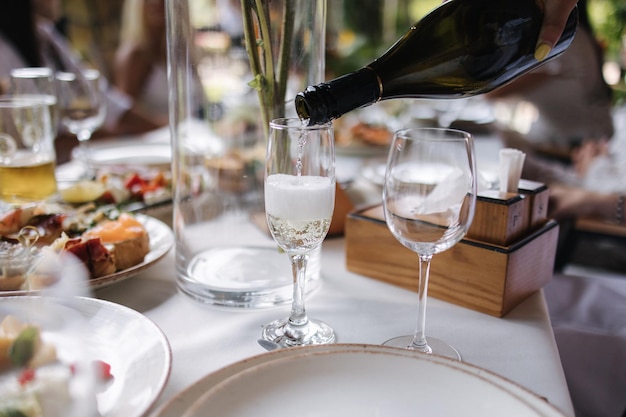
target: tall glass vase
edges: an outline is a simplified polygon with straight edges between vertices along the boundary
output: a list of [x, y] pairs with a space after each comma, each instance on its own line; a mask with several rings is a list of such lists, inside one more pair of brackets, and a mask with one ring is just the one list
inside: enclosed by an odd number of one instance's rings
[[[278, 249], [268, 232], [264, 217], [263, 186], [264, 160], [269, 120], [277, 117], [294, 116], [293, 97], [305, 87], [323, 81], [325, 62], [325, 30], [326, 0], [167, 0], [167, 28], [170, 105], [170, 123], [173, 149], [174, 201], [173, 225], [176, 238], [176, 272], [179, 289], [192, 298], [208, 304], [238, 307], [266, 307], [290, 301], [292, 284], [288, 257]], [[307, 277], [307, 291], [315, 289], [320, 275], [319, 250], [311, 257]]]

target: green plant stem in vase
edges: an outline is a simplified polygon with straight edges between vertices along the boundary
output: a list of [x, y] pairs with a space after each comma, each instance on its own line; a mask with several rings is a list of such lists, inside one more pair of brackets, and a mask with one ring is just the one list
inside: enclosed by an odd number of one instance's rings
[[[275, 10], [275, 2], [264, 0], [241, 0], [244, 28], [244, 35], [252, 73], [254, 78], [247, 84], [258, 92], [263, 130], [266, 138], [269, 132], [269, 122], [273, 119], [285, 116], [285, 95], [287, 87], [290, 52], [293, 39], [295, 8], [295, 0], [283, 0], [281, 11]], [[271, 13], [281, 12], [282, 16], [280, 28], [272, 27], [270, 18]], [[277, 44], [272, 43], [272, 34], [276, 34]]]

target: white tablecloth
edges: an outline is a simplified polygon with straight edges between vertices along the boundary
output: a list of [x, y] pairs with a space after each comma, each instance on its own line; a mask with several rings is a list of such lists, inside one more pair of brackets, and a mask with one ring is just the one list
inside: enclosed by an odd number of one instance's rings
[[605, 270], [571, 265], [566, 268], [564, 274], [557, 274], [544, 290], [549, 304], [549, 309], [558, 346], [572, 398], [578, 417], [620, 417], [626, 410], [626, 275]]
[[[246, 310], [212, 307], [199, 304], [178, 293], [175, 284], [174, 257], [172, 252], [160, 263], [131, 279], [97, 291], [97, 297], [125, 305], [143, 313], [161, 328], [169, 340], [173, 355], [173, 367], [169, 382], [157, 402], [158, 406], [208, 373], [237, 361], [264, 352], [256, 341], [260, 335], [261, 326], [274, 319], [288, 315], [289, 305], [266, 309]], [[457, 348], [466, 362], [488, 369], [509, 379], [544, 397], [569, 416], [573, 416], [572, 406], [551, 327], [543, 294], [539, 292], [529, 298], [504, 318], [496, 318], [431, 298], [428, 305], [427, 334], [443, 339]], [[322, 286], [307, 298], [307, 310], [310, 316], [324, 320], [333, 326], [338, 334], [338, 342], [379, 344], [391, 337], [412, 332], [415, 318], [416, 293], [408, 291], [349, 272], [345, 268], [344, 239], [329, 239], [322, 248]]]
[[[173, 355], [173, 367], [169, 381], [154, 408], [164, 404], [176, 394], [211, 372], [240, 360], [265, 352], [257, 343], [263, 325], [274, 319], [289, 315], [289, 305], [266, 309], [249, 310], [222, 308], [202, 305], [177, 292], [175, 280], [174, 249], [161, 262], [132, 278], [95, 292], [97, 297], [124, 305], [143, 313], [161, 328], [169, 340]], [[428, 302], [427, 335], [445, 340], [458, 349], [464, 361], [487, 369], [515, 382], [545, 398], [569, 416], [574, 414], [543, 293], [538, 292], [519, 305], [504, 318], [496, 318], [432, 298]], [[416, 314], [416, 293], [349, 272], [345, 267], [344, 238], [325, 240], [322, 257], [322, 284], [318, 290], [306, 298], [308, 315], [326, 321], [337, 331], [339, 343], [356, 343], [379, 344], [392, 337], [413, 332]], [[352, 156], [339, 156], [337, 163], [337, 180], [351, 183], [349, 193], [356, 205], [370, 204], [380, 200], [380, 189], [359, 176], [363, 165], [372, 161]], [[495, 160], [498, 144], [493, 141], [481, 141], [481, 161]], [[71, 163], [58, 168], [65, 175], [75, 175], [76, 167]], [[373, 161], [380, 161], [385, 155], [377, 155]]]

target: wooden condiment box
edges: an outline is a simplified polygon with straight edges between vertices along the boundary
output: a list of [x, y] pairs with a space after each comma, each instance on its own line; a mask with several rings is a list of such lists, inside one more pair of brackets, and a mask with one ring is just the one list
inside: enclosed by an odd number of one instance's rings
[[[558, 223], [548, 220], [542, 227], [511, 244], [506, 246], [485, 243], [474, 239], [466, 238], [450, 249], [434, 256], [432, 261], [429, 288], [429, 295], [452, 303], [501, 318], [522, 301], [545, 285], [552, 278], [558, 235]], [[418, 270], [418, 259], [416, 254], [400, 244], [389, 231], [384, 220], [382, 205], [353, 212], [348, 216], [346, 224], [346, 262], [348, 270], [417, 292]]]
[[519, 182], [518, 189], [519, 193], [527, 199], [527, 214], [528, 218], [526, 221], [530, 231], [534, 230], [544, 225], [547, 220], [547, 216], [549, 200], [549, 190], [546, 184], [529, 180], [521, 179]]
[[509, 245], [515, 241], [520, 239], [528, 230], [528, 199], [522, 195], [515, 193], [505, 193], [495, 190], [487, 190], [477, 194], [475, 213], [473, 221], [467, 234], [467, 237], [473, 239], [498, 245]]

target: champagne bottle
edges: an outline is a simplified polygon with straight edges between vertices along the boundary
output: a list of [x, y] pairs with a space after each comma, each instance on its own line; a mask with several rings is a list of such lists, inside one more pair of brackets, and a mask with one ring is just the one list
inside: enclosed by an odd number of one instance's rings
[[350, 111], [383, 100], [398, 98], [453, 98], [468, 97], [486, 93], [509, 82], [546, 61], [559, 55], [567, 49], [574, 37], [578, 20], [578, 12], [575, 8], [569, 17], [562, 36], [546, 58], [540, 62], [534, 58], [534, 51], [542, 23], [543, 15], [535, 0], [451, 0], [438, 6], [417, 23], [386, 52], [379, 58], [357, 71], [307, 89], [297, 94], [295, 104], [298, 116], [308, 125], [320, 124], [333, 120]]

